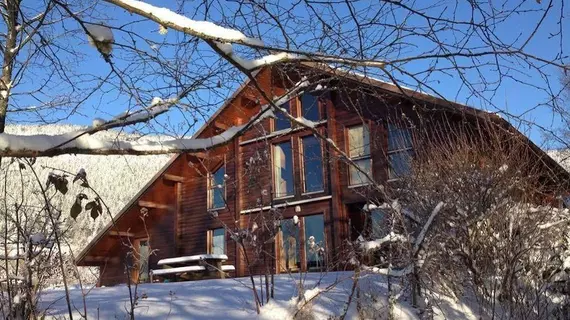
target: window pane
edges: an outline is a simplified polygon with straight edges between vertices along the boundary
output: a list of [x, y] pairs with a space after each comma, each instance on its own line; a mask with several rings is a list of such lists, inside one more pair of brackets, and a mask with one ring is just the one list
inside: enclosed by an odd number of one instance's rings
[[281, 234], [280, 267], [282, 271], [288, 271], [286, 270], [294, 271], [299, 269], [300, 265], [299, 237], [299, 227], [293, 223], [293, 219], [282, 220], [281, 227]]
[[301, 102], [302, 116], [306, 119], [313, 121], [319, 121], [320, 119], [318, 103], [318, 96], [314, 93], [307, 93], [309, 92], [301, 94]]
[[376, 209], [371, 211], [370, 215], [371, 217], [371, 239], [379, 239], [384, 237], [389, 234], [389, 229], [386, 213], [382, 210]]
[[217, 208], [221, 208], [225, 207], [225, 183], [224, 179], [225, 173], [225, 167], [224, 165], [217, 170], [217, 171], [210, 175], [209, 188], [209, 209]]
[[[289, 128], [291, 127], [291, 123], [283, 114], [279, 112], [275, 112], [274, 127], [274, 131], [277, 131]], [[289, 113], [290, 113], [290, 102], [283, 103], [280, 107], [284, 109]]]
[[[350, 184], [353, 185], [368, 184], [369, 182], [365, 175], [363, 174], [353, 166], [349, 166], [350, 180]], [[370, 157], [365, 159], [357, 160], [354, 161], [357, 166], [370, 176], [371, 176], [371, 161]]]
[[223, 228], [218, 228], [220, 229], [216, 229], [212, 230], [212, 242], [211, 240], [212, 247], [210, 251], [213, 254], [225, 254], [225, 232]]
[[389, 166], [390, 164], [389, 173], [389, 179], [393, 179], [405, 176], [411, 172], [411, 163], [412, 151], [404, 151], [402, 152], [396, 152], [389, 155]]
[[322, 155], [320, 143], [316, 137], [312, 136], [307, 136], [302, 139], [304, 168], [304, 188], [305, 192], [312, 192], [324, 190], [323, 181], [323, 170]]
[[352, 127], [348, 129], [349, 146], [349, 157], [356, 157], [365, 156], [370, 154], [370, 143], [369, 130], [367, 126], [355, 126], [357, 127]]
[[304, 224], [306, 247], [306, 253], [307, 271], [315, 270], [324, 267], [325, 263], [324, 257], [325, 249], [324, 219], [322, 214], [310, 216], [304, 218]]
[[149, 279], [149, 263], [148, 265], [149, 256], [150, 252], [147, 240], [141, 240], [139, 243], [139, 282], [147, 282]]
[[399, 128], [391, 124], [388, 125], [389, 130], [388, 137], [388, 151], [395, 150], [399, 150], [408, 148], [412, 148], [411, 132], [409, 128]]
[[281, 197], [294, 194], [293, 167], [291, 142], [279, 143], [281, 144], [274, 145], [273, 159], [274, 173], [274, 181], [275, 197]]

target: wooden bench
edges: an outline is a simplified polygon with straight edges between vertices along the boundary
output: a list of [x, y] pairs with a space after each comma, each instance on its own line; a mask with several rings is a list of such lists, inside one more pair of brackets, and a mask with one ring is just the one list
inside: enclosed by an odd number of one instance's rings
[[178, 278], [189, 280], [197, 276], [203, 276], [225, 278], [227, 272], [235, 271], [235, 267], [232, 265], [222, 265], [229, 258], [224, 254], [202, 254], [200, 255], [186, 256], [162, 259], [158, 261], [157, 265], [163, 267], [163, 269], [150, 270], [151, 283], [154, 281], [153, 277], [156, 276], [169, 279], [178, 280]]

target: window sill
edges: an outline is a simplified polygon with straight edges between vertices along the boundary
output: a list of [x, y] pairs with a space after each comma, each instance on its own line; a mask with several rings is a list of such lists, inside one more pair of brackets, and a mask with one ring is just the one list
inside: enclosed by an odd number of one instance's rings
[[295, 197], [294, 193], [293, 195], [284, 196], [280, 197], [276, 197], [272, 200], [278, 201], [281, 200], [290, 199]]
[[348, 188], [355, 188], [369, 186], [373, 184], [370, 183], [361, 183], [363, 184], [349, 185]]
[[325, 192], [325, 190], [321, 190], [317, 191], [305, 192], [300, 195], [305, 196], [311, 195], [320, 194]]
[[224, 207], [214, 208], [208, 208], [207, 210], [208, 212], [221, 210], [226, 209], [225, 205]]

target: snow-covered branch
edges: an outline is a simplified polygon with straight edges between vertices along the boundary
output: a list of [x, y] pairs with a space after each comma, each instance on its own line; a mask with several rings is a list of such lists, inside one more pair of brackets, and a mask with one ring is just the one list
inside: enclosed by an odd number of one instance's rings
[[391, 232], [391, 233], [382, 238], [377, 239], [369, 241], [365, 241], [360, 244], [363, 249], [368, 251], [370, 250], [374, 250], [381, 247], [383, 244], [391, 242], [406, 242], [408, 241], [408, 237], [398, 234]]
[[413, 251], [413, 256], [416, 256], [420, 249], [425, 237], [427, 232], [431, 226], [435, 218], [439, 213], [443, 207], [444, 203], [440, 201], [432, 211], [432, 212], [428, 219], [425, 223], [423, 227], [414, 244]]
[[[273, 115], [271, 109], [265, 108], [261, 112], [254, 116], [246, 124], [229, 128], [222, 133], [208, 138], [198, 138], [176, 139], [164, 141], [128, 141], [106, 140], [95, 137], [90, 131], [98, 132], [97, 127], [58, 135], [36, 135], [28, 136], [8, 134], [0, 134], [0, 155], [4, 157], [25, 157], [52, 156], [71, 153], [80, 154], [98, 154], [102, 155], [119, 154], [157, 154], [187, 152], [195, 152], [207, 150], [223, 145], [242, 134], [254, 124], [266, 117]], [[126, 120], [138, 120], [127, 116]]]
[[[253, 71], [264, 66], [268, 66], [283, 62], [292, 61], [308, 61], [330, 63], [338, 63], [356, 66], [363, 66], [381, 68], [385, 67], [385, 62], [381, 61], [341, 57], [281, 48], [266, 45], [262, 40], [248, 37], [238, 30], [222, 27], [214, 23], [207, 21], [201, 21], [193, 20], [172, 11], [166, 8], [157, 7], [142, 1], [132, 0], [104, 0], [126, 10], [154, 21], [161, 25], [207, 41], [213, 42], [216, 47], [222, 51], [245, 70]], [[258, 59], [248, 60], [239, 57], [233, 53], [232, 43], [243, 45], [258, 49], [263, 49], [278, 53], [266, 55]]]

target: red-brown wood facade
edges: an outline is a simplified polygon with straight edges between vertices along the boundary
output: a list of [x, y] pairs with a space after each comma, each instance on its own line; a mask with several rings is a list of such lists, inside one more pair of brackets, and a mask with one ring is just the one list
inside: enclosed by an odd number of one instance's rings
[[[208, 230], [224, 227], [245, 227], [256, 214], [255, 210], [267, 204], [270, 197], [264, 196], [263, 190], [272, 190], [273, 173], [270, 166], [259, 169], [254, 184], [250, 182], [252, 175], [247, 166], [249, 160], [266, 151], [270, 156], [272, 144], [285, 141], [292, 142], [295, 186], [295, 193], [286, 199], [274, 200], [274, 204], [288, 203], [283, 212], [283, 218], [301, 217], [301, 230], [304, 216], [323, 214], [327, 249], [329, 258], [336, 256], [343, 241], [352, 237], [350, 226], [359, 225], [362, 219], [359, 209], [365, 201], [361, 189], [348, 186], [348, 166], [327, 146], [323, 150], [324, 191], [305, 195], [302, 184], [302, 162], [300, 139], [313, 133], [306, 129], [295, 129], [286, 134], [263, 139], [264, 133], [271, 133], [274, 119], [266, 118], [239, 138], [212, 150], [198, 154], [178, 154], [118, 216], [114, 226], [109, 226], [78, 256], [77, 264], [81, 266], [100, 266], [100, 285], [111, 285], [128, 281], [125, 265], [128, 261], [128, 244], [135, 244], [137, 239], [148, 238], [152, 252], [149, 260], [150, 268], [156, 268], [157, 260], [170, 257], [207, 253], [208, 249]], [[352, 79], [348, 85], [355, 88], [361, 86], [381, 91], [387, 98], [370, 104], [358, 111], [348, 105], [350, 93], [332, 91], [320, 98], [319, 106], [323, 119], [316, 128], [344, 151], [347, 147], [347, 127], [365, 122], [370, 126], [372, 166], [373, 177], [379, 181], [386, 181], [388, 177], [386, 119], [391, 116], [397, 117], [404, 113], [413, 118], [416, 113], [411, 103], [397, 94], [394, 87], [382, 84], [374, 86], [369, 83], [360, 83]], [[232, 126], [243, 124], [259, 111], [264, 101], [252, 85], [244, 85], [198, 134], [197, 138], [206, 138], [217, 134]], [[226, 184], [226, 205], [214, 218], [207, 208], [208, 186], [208, 172], [213, 172], [223, 164], [228, 177]], [[285, 91], [276, 70], [265, 68], [255, 75], [260, 86], [269, 96], [277, 96]], [[225, 245], [229, 259], [226, 263], [236, 266], [235, 277], [248, 274], [243, 255], [233, 240], [226, 236]], [[431, 105], [445, 105], [440, 100], [421, 95], [417, 98]], [[294, 118], [299, 116], [299, 98], [292, 98], [291, 111]], [[253, 262], [253, 273], [262, 272], [262, 264]], [[304, 263], [304, 245], [300, 245], [302, 267]], [[300, 244], [306, 243], [303, 232], [300, 232]], [[275, 245], [276, 261], [280, 255], [279, 246]], [[141, 208], [148, 210], [143, 220], [141, 216]], [[247, 256], [255, 257], [250, 249]], [[556, 167], [553, 161], [548, 164]], [[479, 111], [468, 110], [474, 114]]]

